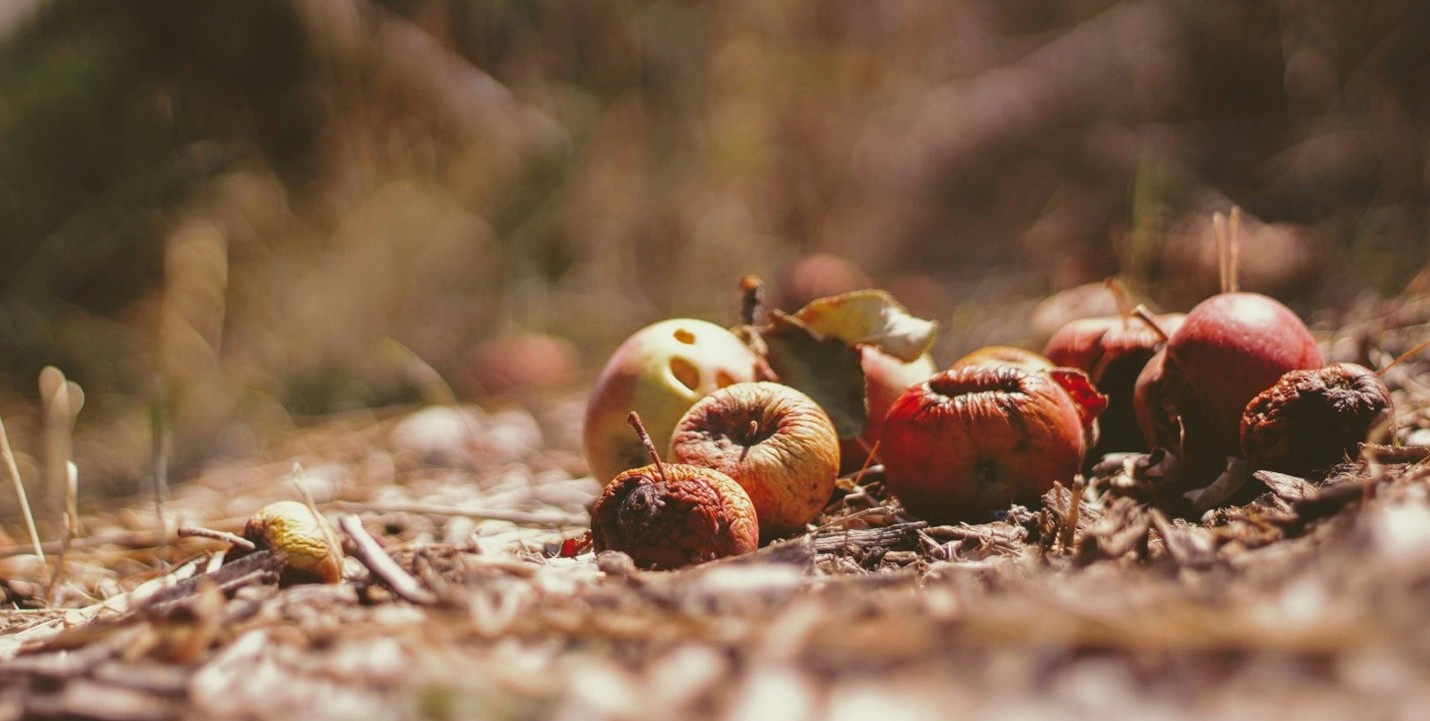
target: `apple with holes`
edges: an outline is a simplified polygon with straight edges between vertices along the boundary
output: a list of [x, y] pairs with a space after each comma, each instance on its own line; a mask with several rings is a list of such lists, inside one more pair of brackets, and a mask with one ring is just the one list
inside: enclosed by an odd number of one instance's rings
[[583, 449], [590, 473], [601, 483], [608, 483], [623, 471], [649, 463], [640, 442], [631, 433], [626, 420], [632, 411], [638, 412], [657, 447], [667, 447], [678, 420], [697, 400], [722, 387], [755, 380], [757, 359], [747, 345], [727, 329], [706, 321], [686, 318], [658, 321], [632, 334], [613, 353], [600, 374], [589, 397], [583, 425]]

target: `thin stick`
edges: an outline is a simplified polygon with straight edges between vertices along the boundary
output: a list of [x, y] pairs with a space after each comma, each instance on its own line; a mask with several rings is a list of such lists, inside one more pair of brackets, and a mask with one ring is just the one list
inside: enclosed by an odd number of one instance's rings
[[1079, 479], [1069, 486], [1070, 501], [1062, 536], [1062, 545], [1065, 552], [1071, 552], [1075, 542], [1075, 534], [1080, 517], [1081, 504], [1086, 485], [1085, 481]]
[[1161, 342], [1165, 343], [1169, 341], [1169, 335], [1147, 308], [1144, 304], [1140, 304], [1131, 310], [1131, 315], [1139, 319], [1144, 323], [1158, 335]]
[[78, 531], [79, 521], [77, 509], [78, 481], [77, 466], [72, 462], [66, 460], [66, 491], [65, 504], [66, 510], [60, 548], [56, 558], [56, 564], [45, 592], [47, 605], [54, 605], [55, 593], [64, 575], [65, 559], [71, 543]]
[[662, 482], [669, 483], [662, 461], [636, 411], [631, 411], [628, 417], [628, 422], [637, 433], [644, 447], [656, 468]]
[[254, 551], [258, 546], [246, 538], [232, 533], [200, 527], [180, 526], [177, 530], [177, 536], [181, 538], [197, 537], [226, 542], [236, 547], [242, 548], [248, 551]]
[[881, 440], [876, 440], [873, 445], [869, 448], [866, 458], [864, 462], [852, 480], [852, 484], [857, 487], [865, 474], [872, 464], [876, 456]]
[[[152, 489], [154, 510], [157, 526], [161, 531], [167, 527], [164, 511], [164, 500], [167, 483], [169, 444], [167, 433], [167, 397], [164, 379], [161, 377], [156, 380], [154, 395], [151, 405], [150, 422], [151, 433]], [[167, 534], [161, 532], [160, 537], [159, 557], [167, 560]]]
[[369, 571], [379, 578], [398, 596], [411, 603], [419, 605], [434, 605], [438, 599], [396, 562], [363, 527], [361, 521], [356, 515], [346, 514], [338, 518], [338, 525], [353, 543], [354, 555]]
[[1218, 262], [1219, 280], [1219, 287], [1222, 293], [1228, 292], [1228, 260], [1226, 224], [1225, 217], [1219, 212], [1214, 212], [1213, 217], [1213, 230]]
[[0, 457], [16, 491], [18, 500], [35, 553], [43, 566], [46, 560], [42, 545], [38, 535], [31, 508], [8, 437], [2, 421], [0, 423]]
[[294, 463], [290, 478], [312, 515], [315, 524], [321, 529], [330, 554], [336, 558], [341, 559], [343, 555], [341, 545], [330, 526], [324, 520], [313, 497], [301, 481], [305, 479], [305, 472], [300, 463]]
[[745, 275], [740, 282], [740, 290], [742, 294], [741, 319], [741, 325], [754, 325], [762, 314], [763, 308], [763, 284], [760, 278], [754, 275]]
[[1430, 346], [1430, 339], [1427, 339], [1397, 357], [1384, 367], [1376, 372], [1377, 378], [1383, 378], [1386, 373], [1397, 365], [1421, 352]]
[[1232, 206], [1228, 231], [1228, 257], [1227, 264], [1228, 292], [1237, 293], [1239, 289], [1239, 262], [1240, 242], [1239, 231], [1241, 223], [1241, 212], [1239, 206]]

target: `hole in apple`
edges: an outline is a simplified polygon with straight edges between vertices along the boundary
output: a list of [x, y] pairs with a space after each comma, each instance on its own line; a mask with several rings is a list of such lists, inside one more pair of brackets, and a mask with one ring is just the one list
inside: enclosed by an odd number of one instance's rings
[[669, 363], [670, 370], [675, 379], [691, 391], [696, 392], [699, 385], [699, 370], [689, 361], [682, 358], [672, 358]]
[[674, 331], [674, 337], [678, 342], [689, 345], [693, 345], [695, 342], [695, 337], [692, 332], [683, 328], [681, 328]]
[[738, 381], [727, 372], [722, 370], [716, 372], [716, 382], [717, 388], [724, 388], [728, 386], [733, 385]]

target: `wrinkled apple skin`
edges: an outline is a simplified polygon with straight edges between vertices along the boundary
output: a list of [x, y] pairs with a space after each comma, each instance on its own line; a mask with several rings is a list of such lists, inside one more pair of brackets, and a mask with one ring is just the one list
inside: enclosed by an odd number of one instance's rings
[[739, 338], [724, 328], [705, 321], [690, 319], [671, 319], [652, 324], [634, 333], [616, 349], [600, 374], [589, 397], [583, 428], [583, 447], [590, 474], [599, 481], [606, 484], [622, 471], [650, 462], [638, 439], [626, 422], [631, 411], [638, 412], [656, 448], [666, 448], [678, 420], [696, 401], [719, 388], [755, 379], [756, 356]]
[[1240, 429], [1242, 414], [1250, 401], [1289, 371], [1318, 368], [1325, 364], [1312, 335], [1297, 315], [1277, 300], [1255, 293], [1223, 293], [1207, 299], [1193, 309], [1167, 343], [1159, 370], [1149, 362], [1138, 382], [1139, 421], [1150, 428], [1149, 444], [1177, 452], [1192, 460], [1241, 455]]
[[[1164, 344], [1160, 335], [1138, 319], [1124, 320], [1121, 316], [1081, 319], [1070, 322], [1052, 335], [1043, 353], [1053, 364], [1080, 369], [1086, 372], [1096, 387], [1109, 398], [1108, 408], [1100, 418], [1101, 437], [1091, 455], [1095, 458], [1112, 451], [1144, 451], [1148, 448], [1137, 421], [1133, 398], [1138, 377], [1152, 357]], [[1164, 332], [1173, 335], [1185, 319], [1185, 314], [1174, 313], [1158, 316], [1157, 321]]]
[[944, 371], [906, 392], [891, 409], [884, 424], [883, 455], [887, 487], [911, 513], [937, 524], [977, 518], [1014, 503], [1035, 504], [1056, 480], [1071, 484], [1085, 453], [1084, 427], [1072, 398], [1046, 374], [1011, 366], [972, 365]]
[[910, 387], [924, 381], [938, 371], [937, 367], [930, 354], [924, 354], [912, 361], [905, 361], [873, 346], [860, 346], [861, 366], [864, 373], [868, 420], [865, 431], [857, 438], [841, 439], [842, 471], [851, 472], [862, 466], [867, 459], [868, 453], [881, 438], [883, 421], [893, 403]]
[[729, 477], [713, 469], [670, 463], [658, 467], [653, 464], [621, 472], [605, 489], [592, 509], [592, 540], [595, 551], [617, 550], [629, 554], [637, 567], [650, 570], [670, 570], [757, 550], [759, 533], [756, 511], [744, 490]]
[[1388, 388], [1373, 370], [1354, 363], [1335, 363], [1319, 369], [1291, 371], [1250, 402], [1244, 411], [1240, 429], [1242, 449], [1252, 470], [1263, 469], [1298, 475], [1329, 468], [1349, 457], [1356, 457], [1359, 443], [1373, 441], [1372, 434], [1381, 433], [1394, 438], [1394, 403]]
[[730, 476], [746, 491], [755, 506], [763, 538], [774, 538], [799, 531], [822, 511], [833, 492], [840, 461], [839, 441], [833, 424], [822, 408], [805, 394], [789, 386], [768, 382], [738, 383], [715, 392], [697, 402], [679, 422], [671, 442], [670, 458], [675, 462], [711, 468]]

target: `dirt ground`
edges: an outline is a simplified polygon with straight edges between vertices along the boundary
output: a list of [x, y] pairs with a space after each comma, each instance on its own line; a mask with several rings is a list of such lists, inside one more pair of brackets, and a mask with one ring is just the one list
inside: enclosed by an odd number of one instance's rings
[[[1397, 402], [1398, 440], [1307, 479], [1259, 472], [1226, 492], [1189, 499], [1175, 510], [1137, 500], [1156, 496], [1156, 469], [1146, 456], [1109, 457], [1097, 466], [1076, 505], [1069, 490], [1056, 487], [1038, 510], [1015, 507], [988, 524], [932, 526], [907, 515], [884, 492], [878, 468], [844, 479], [816, 528], [747, 556], [674, 572], [639, 572], [620, 554], [575, 553], [597, 490], [578, 454], [580, 395], [503, 408], [438, 406], [336, 417], [300, 432], [268, 456], [218, 467], [169, 490], [159, 523], [151, 498], [139, 498], [87, 513], [55, 580], [21, 542], [0, 563], [9, 609], [0, 614], [0, 718], [553, 718], [557, 719], [1180, 718], [1416, 719], [1430, 717], [1430, 632], [1423, 619], [1430, 600], [1430, 401], [1426, 361], [1411, 359], [1384, 374]], [[261, 505], [306, 494], [340, 527], [349, 555], [341, 584], [280, 586], [269, 553], [229, 560], [225, 543], [174, 534], [181, 524], [234, 532]], [[1379, 367], [1425, 334], [1425, 303], [1401, 301], [1389, 331], [1383, 308], [1334, 335], [1376, 343], [1327, 343], [1333, 359], [1357, 356]], [[378, 559], [355, 552], [363, 536], [382, 544]], [[379, 579], [374, 570], [390, 555], [401, 571]]]

